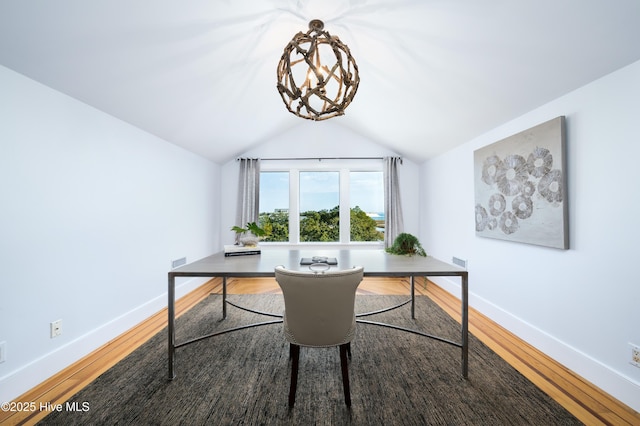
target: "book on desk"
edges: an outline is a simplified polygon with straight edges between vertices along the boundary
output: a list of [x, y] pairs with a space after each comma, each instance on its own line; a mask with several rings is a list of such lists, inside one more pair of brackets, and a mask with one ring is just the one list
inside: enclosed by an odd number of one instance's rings
[[237, 256], [256, 255], [261, 254], [261, 249], [256, 246], [252, 247], [236, 245], [224, 245], [224, 253], [225, 257]]

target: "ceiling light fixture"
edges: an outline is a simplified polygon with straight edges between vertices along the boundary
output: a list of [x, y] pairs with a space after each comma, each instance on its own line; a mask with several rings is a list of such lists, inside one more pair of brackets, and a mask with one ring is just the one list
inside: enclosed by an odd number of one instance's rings
[[337, 116], [344, 115], [344, 111], [354, 98], [360, 81], [357, 64], [351, 54], [349, 48], [336, 37], [323, 30], [324, 22], [316, 19], [309, 22], [309, 31], [297, 33], [285, 48], [277, 68], [277, 88], [288, 110], [299, 117], [316, 121], [323, 120]]

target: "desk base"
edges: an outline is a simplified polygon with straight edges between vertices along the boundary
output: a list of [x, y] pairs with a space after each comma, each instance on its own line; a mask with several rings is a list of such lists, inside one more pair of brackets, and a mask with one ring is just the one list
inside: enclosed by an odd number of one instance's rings
[[[362, 324], [375, 325], [418, 335], [461, 348], [463, 351], [463, 359], [462, 374], [465, 379], [467, 378], [467, 361], [465, 356], [467, 348], [461, 343], [413, 329], [376, 321], [364, 320], [359, 318], [375, 315], [397, 309], [411, 303], [411, 318], [415, 320], [415, 296], [414, 277], [411, 277], [411, 297], [405, 301], [389, 307], [370, 312], [362, 313], [356, 315], [356, 322]], [[222, 296], [223, 310], [223, 316], [222, 320], [226, 319], [227, 313], [227, 304], [248, 312], [260, 315], [278, 318], [277, 320], [267, 321], [249, 324], [212, 333], [188, 340], [184, 342], [176, 344], [170, 344], [169, 353], [170, 362], [169, 373], [169, 381], [175, 377], [173, 370], [173, 359], [175, 355], [175, 349], [194, 343], [213, 337], [233, 332], [266, 325], [277, 324], [283, 323], [283, 315], [250, 309], [227, 300], [226, 281], [226, 277], [223, 277], [223, 291]]]

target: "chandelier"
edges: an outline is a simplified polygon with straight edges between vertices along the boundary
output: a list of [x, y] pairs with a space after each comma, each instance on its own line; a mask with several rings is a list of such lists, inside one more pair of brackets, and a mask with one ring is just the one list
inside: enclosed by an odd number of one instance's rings
[[316, 121], [323, 120], [342, 115], [355, 96], [359, 83], [358, 67], [347, 46], [336, 37], [323, 30], [324, 22], [316, 19], [309, 22], [309, 29], [306, 33], [298, 32], [286, 46], [278, 65], [277, 74], [278, 81], [277, 88], [288, 110], [299, 117]]

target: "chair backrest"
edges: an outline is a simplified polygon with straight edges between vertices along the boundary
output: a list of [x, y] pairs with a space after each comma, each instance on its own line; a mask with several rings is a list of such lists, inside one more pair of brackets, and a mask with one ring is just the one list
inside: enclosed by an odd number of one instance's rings
[[351, 341], [355, 331], [355, 318], [354, 307], [356, 290], [363, 277], [363, 267], [358, 266], [345, 270], [328, 270], [323, 272], [305, 271], [292, 271], [278, 265], [275, 269], [275, 277], [283, 292], [285, 304], [284, 327], [286, 336], [289, 342], [300, 345], [320, 347], [340, 345]]

